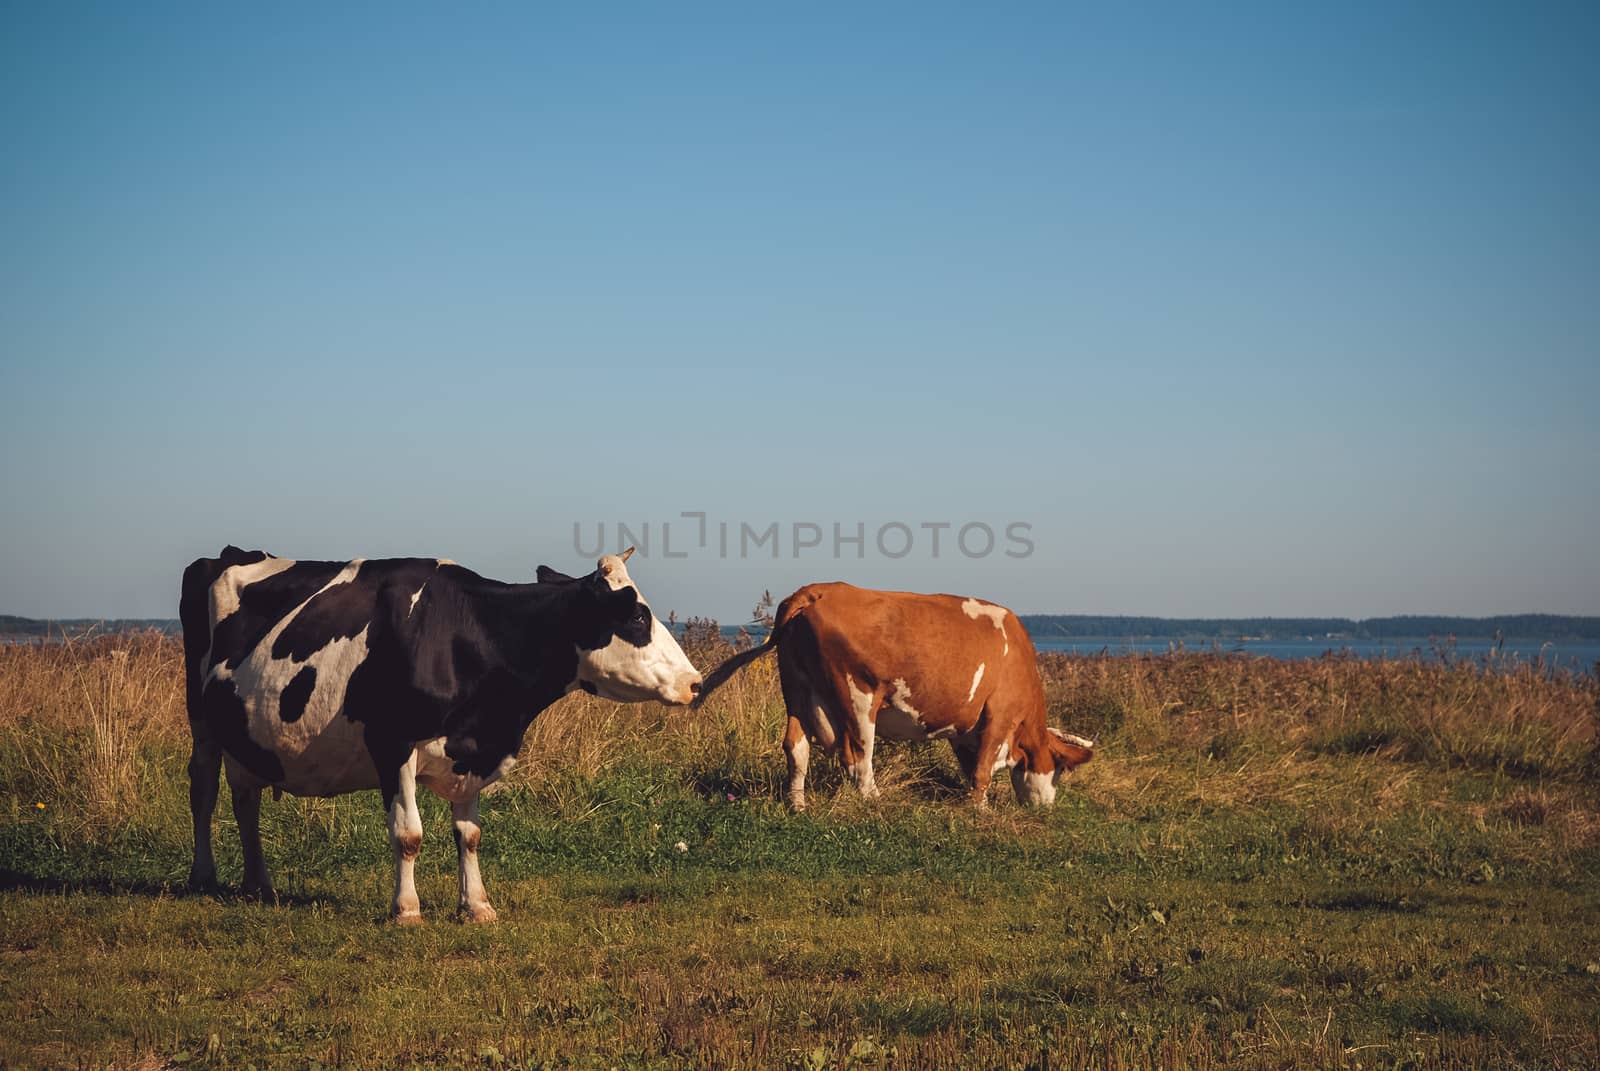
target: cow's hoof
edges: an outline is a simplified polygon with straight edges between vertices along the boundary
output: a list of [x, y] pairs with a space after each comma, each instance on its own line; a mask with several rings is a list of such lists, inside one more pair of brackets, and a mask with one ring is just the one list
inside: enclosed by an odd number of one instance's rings
[[241, 887], [241, 894], [244, 898], [265, 903], [275, 903], [277, 899], [276, 890], [270, 885], [248, 884]]
[[804, 813], [807, 809], [807, 800], [803, 797], [795, 798], [791, 797], [788, 803], [790, 810], [795, 813]]
[[419, 910], [414, 911], [398, 912], [392, 914], [391, 921], [394, 925], [402, 927], [411, 927], [423, 925], [423, 916]]
[[192, 872], [187, 881], [187, 890], [194, 894], [212, 894], [218, 891], [219, 886], [214, 872], [207, 874], [198, 874]]
[[487, 902], [476, 905], [461, 905], [460, 912], [462, 921], [468, 923], [492, 923], [497, 921], [498, 917], [494, 908]]

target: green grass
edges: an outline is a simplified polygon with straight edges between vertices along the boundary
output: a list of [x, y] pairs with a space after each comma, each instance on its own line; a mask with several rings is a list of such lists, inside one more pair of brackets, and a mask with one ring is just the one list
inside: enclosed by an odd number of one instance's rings
[[[812, 815], [789, 816], [775, 800], [699, 792], [692, 771], [626, 765], [597, 778], [564, 777], [555, 788], [518, 787], [485, 800], [484, 871], [503, 923], [480, 929], [453, 922], [453, 857], [445, 808], [430, 801], [419, 883], [431, 924], [416, 932], [384, 926], [390, 864], [377, 801], [366, 796], [268, 805], [265, 834], [283, 901], [273, 906], [175, 892], [189, 862], [179, 752], [154, 757], [175, 785], [112, 835], [87, 837], [72, 819], [7, 795], [1, 818], [0, 1002], [8, 1011], [0, 1063], [75, 1066], [81, 1061], [218, 1066], [550, 1066], [554, 1067], [869, 1066], [1059, 1066], [1064, 1053], [1154, 1067], [1175, 1052], [1188, 1064], [1393, 1067], [1486, 1063], [1594, 1067], [1600, 999], [1600, 860], [1593, 851], [1551, 852], [1540, 830], [1429, 805], [1435, 784], [1422, 778], [1411, 802], [1348, 837], [1296, 807], [1185, 807], [1169, 782], [1129, 817], [1072, 792], [1047, 814], [1001, 805], [988, 815], [910, 793], [873, 806], [841, 792]], [[218, 828], [223, 880], [240, 870], [230, 821]]]
[[[1600, 813], [1585, 690], [1568, 703], [1538, 691], [1551, 716], [1506, 728], [1451, 721], [1418, 682], [1384, 714], [1353, 702], [1348, 725], [1330, 715], [1357, 685], [1313, 681], [1326, 667], [1246, 673], [1218, 660], [1188, 692], [1091, 659], [1050, 684], [1100, 697], [1102, 747], [1049, 811], [1021, 811], [997, 793], [987, 813], [960, 804], [947, 746], [884, 748], [881, 801], [860, 801], [826, 760], [814, 765], [813, 812], [791, 816], [780, 804], [775, 695], [753, 683], [739, 706], [694, 717], [579, 698], [557, 710], [509, 788], [484, 799], [483, 873], [502, 922], [477, 928], [454, 921], [454, 856], [446, 807], [424, 795], [426, 838], [417, 873], [428, 925], [404, 930], [385, 925], [391, 862], [376, 794], [264, 804], [264, 838], [281, 899], [272, 905], [181, 892], [189, 861], [184, 738], [169, 718], [120, 733], [121, 748], [102, 747], [93, 724], [46, 711], [48, 673], [6, 701], [1, 673], [0, 780], [0, 1067], [959, 1068], [1589, 1068], [1600, 1066]], [[225, 800], [216, 821], [223, 884], [239, 881], [238, 846]], [[601, 717], [613, 749], [582, 759], [573, 725]], [[1430, 705], [1431, 729], [1396, 725], [1417, 704]], [[99, 792], [75, 787], [89, 769], [105, 771]], [[1150, 664], [1158, 674], [1196, 672], [1177, 662]], [[1356, 743], [1349, 724], [1389, 735]], [[1440, 678], [1439, 687], [1503, 688]], [[1534, 682], [1509, 699], [1531, 707]]]

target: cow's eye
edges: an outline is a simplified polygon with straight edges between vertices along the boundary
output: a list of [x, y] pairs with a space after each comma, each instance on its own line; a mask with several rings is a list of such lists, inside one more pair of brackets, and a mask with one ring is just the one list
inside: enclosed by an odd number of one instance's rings
[[633, 615], [634, 621], [641, 624], [647, 623], [650, 618], [650, 613], [647, 607], [640, 605], [635, 608]]

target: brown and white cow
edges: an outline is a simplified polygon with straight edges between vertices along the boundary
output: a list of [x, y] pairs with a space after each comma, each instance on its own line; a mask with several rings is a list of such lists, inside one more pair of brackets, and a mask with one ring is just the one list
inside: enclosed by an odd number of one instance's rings
[[788, 721], [784, 739], [789, 775], [788, 798], [793, 809], [803, 810], [811, 740], [841, 760], [866, 798], [877, 796], [872, 763], [875, 740], [949, 738], [972, 788], [972, 798], [982, 807], [993, 775], [1009, 768], [1016, 797], [1021, 804], [1052, 804], [1060, 776], [1092, 758], [1092, 742], [1049, 728], [1034, 647], [1016, 615], [1003, 607], [973, 598], [868, 590], [837, 582], [807, 585], [780, 603], [771, 635], [762, 645], [734, 656], [707, 676], [697, 706], [742, 666], [776, 648]]

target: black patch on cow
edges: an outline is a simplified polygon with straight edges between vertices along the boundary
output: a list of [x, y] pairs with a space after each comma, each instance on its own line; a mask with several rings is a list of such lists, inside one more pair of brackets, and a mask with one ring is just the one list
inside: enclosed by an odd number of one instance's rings
[[246, 585], [239, 593], [239, 609], [217, 624], [211, 645], [213, 665], [225, 663], [234, 669], [245, 660], [265, 637], [289, 612], [323, 588], [345, 565], [334, 562], [299, 562], [281, 572]]
[[470, 773], [482, 777], [493, 773], [507, 757], [515, 754], [533, 714], [523, 713], [534, 703], [526, 688], [509, 670], [497, 669], [484, 675], [470, 700], [445, 720], [445, 753], [453, 762], [453, 770], [458, 774]]
[[359, 573], [348, 582], [327, 587], [314, 596], [273, 641], [271, 654], [274, 659], [291, 658], [296, 661], [303, 661], [332, 642], [354, 637], [367, 627], [372, 618], [374, 592]]
[[[438, 728], [452, 703], [459, 700], [460, 684], [449, 667], [448, 658], [441, 667], [437, 654], [438, 643], [431, 636], [423, 639], [424, 650], [413, 652], [392, 632], [385, 630], [375, 637], [369, 636], [368, 657], [353, 671], [347, 685], [344, 704], [345, 716], [366, 726], [369, 745], [394, 741], [393, 751], [402, 763], [415, 742], [442, 735]], [[444, 652], [449, 652], [449, 636], [443, 636]], [[375, 750], [374, 761], [383, 757]]]
[[579, 680], [578, 684], [581, 690], [591, 695], [598, 695], [597, 687], [591, 682], [587, 680]]
[[653, 615], [647, 605], [637, 600], [636, 593], [633, 605], [624, 611], [624, 616], [620, 622], [613, 626], [617, 636], [636, 647], [645, 647], [650, 643], [654, 624]]
[[544, 565], [539, 565], [536, 571], [537, 582], [543, 584], [569, 584], [577, 582], [575, 578]]
[[277, 756], [256, 743], [248, 734], [248, 712], [232, 680], [214, 679], [205, 686], [201, 699], [201, 714], [214, 739], [224, 750], [249, 771], [270, 783], [282, 782], [284, 770]]
[[650, 642], [653, 626], [653, 617], [647, 605], [638, 599], [637, 590], [630, 586], [613, 591], [604, 579], [597, 576], [582, 585], [576, 613], [573, 620], [576, 645], [585, 650], [596, 650], [608, 646], [613, 638], [620, 638], [637, 647], [644, 647]]
[[291, 723], [299, 720], [303, 713], [315, 686], [317, 669], [313, 666], [307, 665], [300, 670], [284, 689], [280, 696], [279, 711], [281, 720], [286, 723]]
[[458, 635], [452, 640], [451, 649], [453, 674], [456, 680], [474, 680], [480, 678], [488, 668], [485, 651], [480, 644], [465, 636]]

